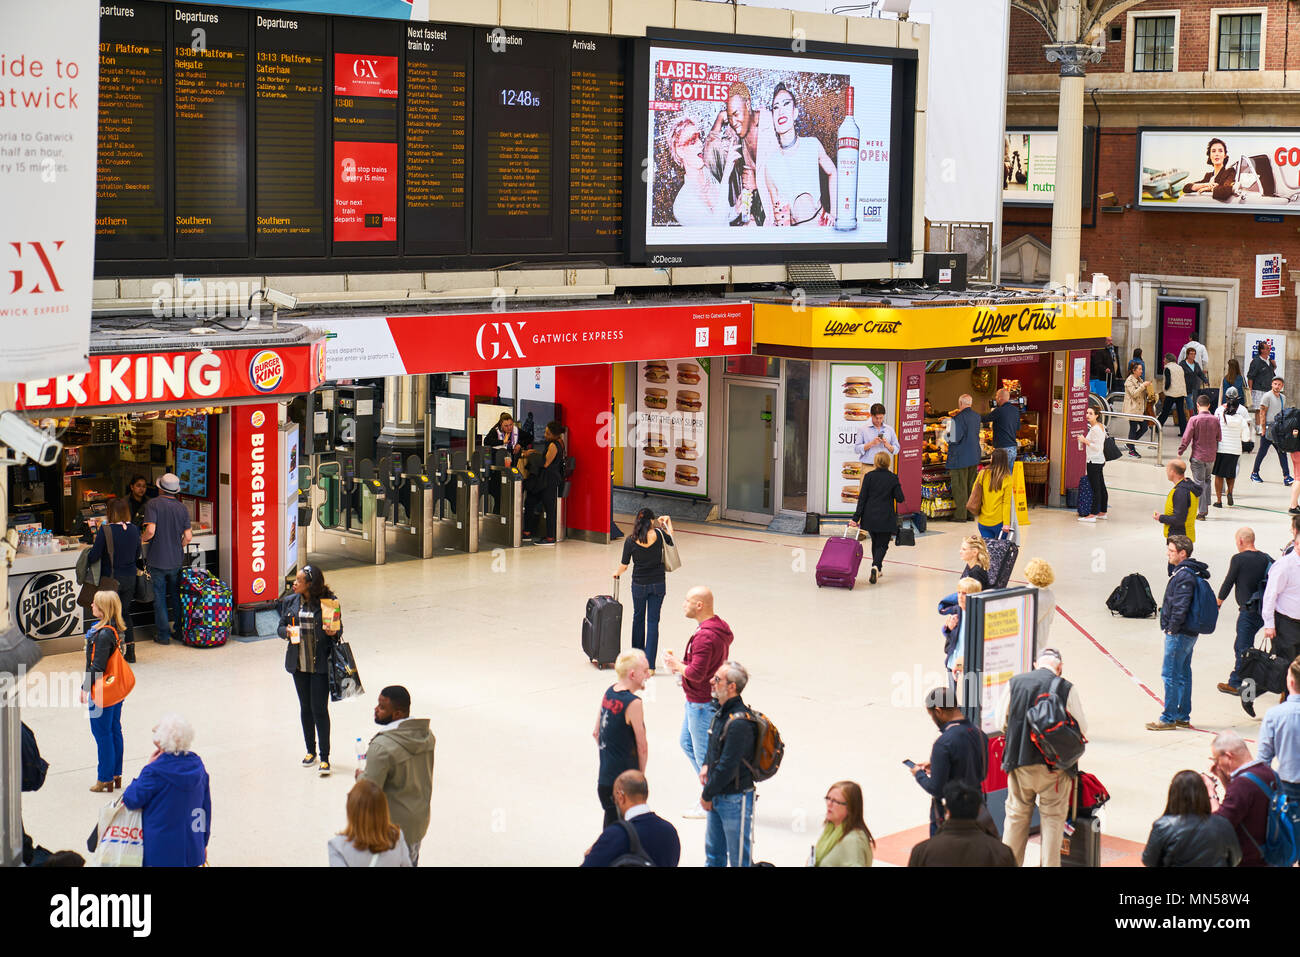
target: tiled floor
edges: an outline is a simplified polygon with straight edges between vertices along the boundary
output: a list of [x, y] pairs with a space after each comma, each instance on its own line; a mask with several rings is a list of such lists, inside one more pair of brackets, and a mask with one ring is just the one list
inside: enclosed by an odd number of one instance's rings
[[[577, 863], [601, 827], [592, 726], [611, 673], [593, 670], [579, 651], [579, 623], [587, 596], [606, 590], [621, 547], [568, 542], [555, 547], [400, 561], [378, 568], [320, 559], [343, 603], [346, 627], [370, 695], [332, 707], [335, 776], [325, 781], [297, 766], [302, 754], [296, 702], [279, 639], [207, 650], [141, 644], [137, 689], [124, 707], [128, 779], [149, 755], [152, 721], [169, 708], [185, 713], [199, 730], [195, 745], [213, 778], [212, 864], [325, 864], [325, 840], [342, 826], [356, 738], [372, 734], [373, 692], [390, 683], [404, 683], [438, 735], [433, 821], [420, 858], [429, 865], [560, 865]], [[956, 583], [958, 527], [936, 522], [915, 548], [891, 549], [882, 582], [848, 591], [816, 588], [812, 577], [821, 541], [725, 525], [679, 527], [684, 568], [670, 576], [660, 648], [682, 649], [690, 630], [679, 606], [688, 586], [712, 585], [720, 614], [738, 635], [731, 653], [753, 673], [745, 698], [777, 720], [788, 746], [780, 774], [759, 788], [756, 858], [800, 866], [820, 828], [825, 788], [839, 778], [858, 780], [865, 789], [868, 824], [882, 841], [881, 862], [902, 863], [927, 819], [927, 798], [899, 763], [903, 757], [925, 760], [935, 732], [918, 701], [942, 676], [942, 645], [934, 603]], [[1103, 602], [1124, 573], [1142, 571], [1159, 599], [1165, 578], [1165, 550], [1151, 511], [1162, 506], [1167, 482], [1149, 457], [1109, 464], [1111, 521], [1086, 527], [1069, 511], [1033, 509], [1019, 566], [1039, 555], [1055, 566], [1060, 613], [1050, 635], [1083, 697], [1091, 729], [1085, 764], [1112, 793], [1104, 834], [1119, 841], [1144, 842], [1173, 772], [1207, 766], [1211, 730], [1232, 726], [1253, 739], [1259, 724], [1214, 688], [1230, 669], [1235, 603], [1216, 632], [1199, 640], [1194, 659], [1194, 731], [1152, 733], [1141, 727], [1159, 713], [1161, 638], [1157, 623], [1112, 618]], [[94, 779], [95, 750], [81, 708], [29, 707], [24, 714], [52, 765], [46, 787], [23, 802], [28, 831], [49, 848], [82, 847], [104, 797], [86, 791]], [[657, 677], [646, 692], [652, 805], [679, 826], [685, 865], [702, 865], [704, 824], [677, 816], [699, 793], [678, 743], [683, 699], [670, 678]], [[1256, 527], [1262, 547], [1276, 552], [1288, 534], [1287, 497], [1271, 461], [1266, 485], [1251, 484], [1244, 469], [1233, 509], [1214, 509], [1199, 530], [1196, 557], [1208, 560], [1217, 587], [1233, 550], [1232, 533], [1242, 523]], [[77, 673], [78, 655], [46, 658], [38, 674]], [[1117, 863], [1134, 863], [1132, 845], [1109, 843]]]

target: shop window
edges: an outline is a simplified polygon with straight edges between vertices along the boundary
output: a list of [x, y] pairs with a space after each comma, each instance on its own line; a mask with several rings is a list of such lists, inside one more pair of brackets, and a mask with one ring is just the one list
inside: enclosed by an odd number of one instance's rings
[[1260, 69], [1260, 40], [1262, 29], [1262, 14], [1220, 15], [1218, 19], [1217, 69], [1221, 71], [1252, 71]]
[[780, 359], [756, 355], [729, 356], [726, 360], [726, 373], [733, 375], [741, 375], [771, 378], [780, 378]]
[[1174, 70], [1174, 52], [1176, 32], [1176, 19], [1172, 16], [1133, 18], [1133, 72], [1168, 72]]

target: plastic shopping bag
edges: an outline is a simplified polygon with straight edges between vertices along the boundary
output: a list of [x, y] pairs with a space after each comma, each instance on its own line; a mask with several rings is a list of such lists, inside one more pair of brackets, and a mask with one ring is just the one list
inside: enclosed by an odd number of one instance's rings
[[87, 866], [102, 867], [142, 867], [144, 842], [142, 812], [126, 808], [120, 797], [101, 809], [99, 816], [98, 842]]

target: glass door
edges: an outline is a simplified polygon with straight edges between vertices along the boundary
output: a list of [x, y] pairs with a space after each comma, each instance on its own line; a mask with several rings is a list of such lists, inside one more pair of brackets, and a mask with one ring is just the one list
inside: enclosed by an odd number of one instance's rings
[[727, 424], [723, 514], [728, 519], [758, 524], [769, 524], [775, 514], [777, 490], [777, 385], [734, 382], [727, 382], [726, 420]]

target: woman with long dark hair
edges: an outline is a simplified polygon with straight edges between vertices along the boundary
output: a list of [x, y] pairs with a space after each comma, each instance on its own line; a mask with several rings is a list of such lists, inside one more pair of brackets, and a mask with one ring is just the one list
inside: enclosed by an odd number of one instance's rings
[[1085, 451], [1087, 478], [1091, 487], [1093, 511], [1089, 516], [1079, 516], [1078, 521], [1088, 523], [1095, 523], [1097, 519], [1108, 519], [1108, 494], [1104, 477], [1104, 468], [1106, 461], [1104, 454], [1106, 433], [1096, 409], [1089, 406], [1085, 412], [1088, 431], [1075, 434], [1079, 449]]
[[1239, 361], [1235, 358], [1230, 358], [1227, 363], [1226, 371], [1220, 386], [1220, 392], [1226, 400], [1227, 393], [1230, 388], [1236, 388], [1242, 406], [1249, 408], [1250, 393], [1247, 388], [1247, 381], [1241, 371]]
[[301, 723], [307, 752], [301, 763], [306, 769], [319, 764], [318, 772], [321, 777], [330, 776], [329, 660], [335, 644], [343, 637], [341, 623], [331, 632], [329, 622], [323, 621], [321, 599], [337, 599], [325, 582], [322, 571], [312, 565], [306, 565], [297, 574], [290, 594], [282, 599], [278, 634], [287, 641], [285, 668], [292, 675], [299, 702]]
[[672, 544], [672, 524], [668, 515], [657, 518], [650, 508], [641, 508], [636, 515], [632, 532], [624, 541], [621, 564], [613, 575], [617, 580], [631, 565], [633, 569], [632, 588], [633, 608], [632, 631], [632, 648], [644, 650], [652, 675], [655, 669], [661, 609], [666, 593], [666, 571], [663, 560], [664, 543]]
[[141, 554], [141, 529], [131, 521], [131, 509], [127, 498], [115, 497], [108, 504], [108, 521], [100, 526], [88, 557], [89, 562], [101, 560], [101, 578], [110, 577], [116, 580], [119, 599], [124, 617], [125, 627], [122, 636], [122, 653], [128, 663], [135, 663], [133, 627], [130, 615], [130, 606], [136, 594], [137, 576], [137, 560]]
[[1240, 863], [1242, 855], [1234, 827], [1226, 818], [1212, 813], [1205, 779], [1197, 772], [1185, 770], [1177, 773], [1170, 783], [1166, 807], [1161, 817], [1154, 822], [1141, 860], [1146, 867], [1235, 867]]
[[864, 805], [861, 787], [853, 781], [839, 781], [830, 786], [826, 795], [826, 813], [823, 830], [812, 852], [812, 865], [816, 867], [871, 867], [875, 841], [864, 820]]
[[990, 466], [980, 471], [974, 484], [967, 506], [968, 511], [976, 513], [977, 528], [984, 539], [997, 539], [1005, 526], [1010, 524], [1014, 499], [1010, 460], [1006, 449], [996, 447], [992, 454]]
[[1184, 185], [1182, 194], [1202, 194], [1209, 193], [1213, 199], [1224, 202], [1231, 198], [1235, 182], [1235, 167], [1227, 165], [1228, 150], [1224, 141], [1216, 137], [1209, 140], [1207, 146], [1206, 161], [1213, 168], [1200, 181]]

